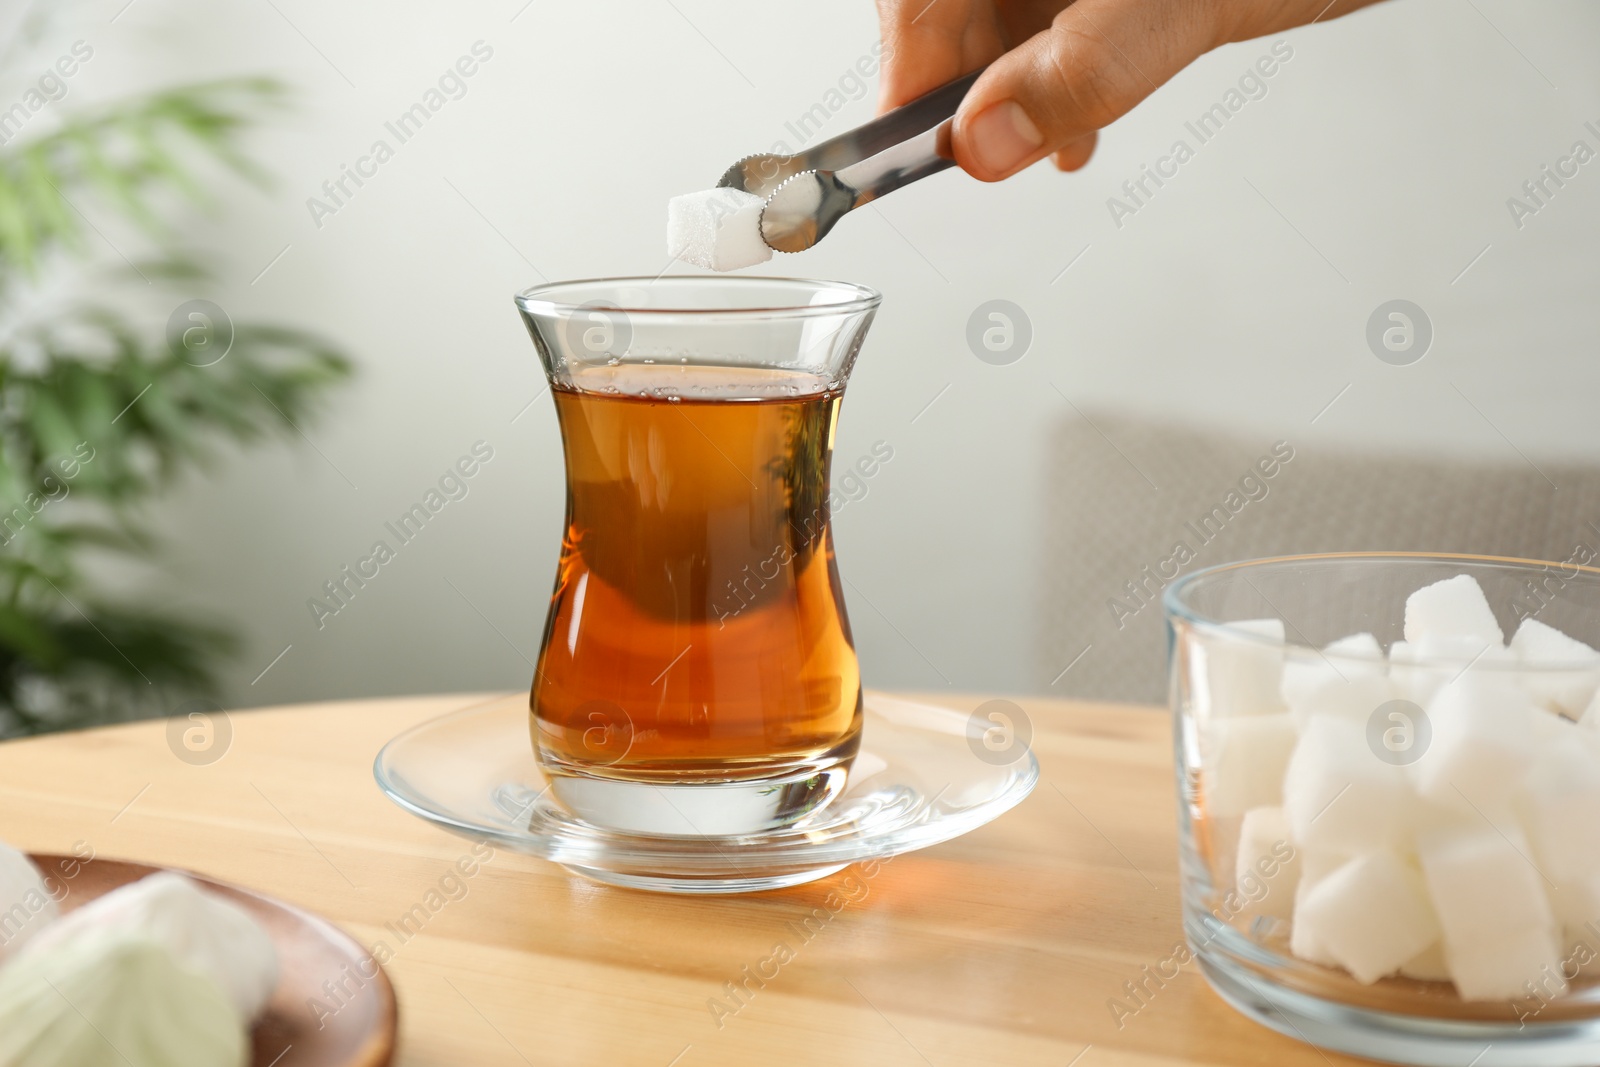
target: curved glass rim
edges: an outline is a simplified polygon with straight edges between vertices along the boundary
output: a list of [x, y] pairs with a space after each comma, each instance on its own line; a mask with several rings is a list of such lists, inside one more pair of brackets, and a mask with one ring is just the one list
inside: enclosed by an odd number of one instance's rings
[[[1600, 567], [1525, 558], [1476, 554], [1393, 551], [1363, 551], [1296, 554], [1261, 558], [1211, 565], [1177, 579], [1162, 594], [1162, 609], [1169, 619], [1180, 619], [1201, 630], [1256, 644], [1272, 645], [1276, 643], [1238, 625], [1209, 617], [1195, 610], [1182, 599], [1189, 588], [1205, 579], [1232, 571], [1263, 568], [1273, 565], [1320, 561], [1459, 562], [1508, 565], [1519, 568], [1585, 573], [1600, 578]], [[1542, 663], [1532, 666], [1519, 663], [1475, 663], [1475, 670], [1526, 672], [1596, 671], [1594, 662]], [[1407, 660], [1406, 666], [1458, 667], [1462, 658], [1433, 656]], [[1325, 658], [1330, 654], [1312, 645], [1286, 641], [1284, 647], [1289, 650], [1305, 650]], [[1344, 653], [1331, 653], [1333, 658], [1347, 661], [1374, 662], [1373, 657]]]
[[[720, 286], [741, 286], [753, 283], [777, 283], [795, 287], [797, 291], [814, 293], [831, 289], [852, 292], [856, 295], [836, 302], [823, 304], [779, 304], [755, 307], [703, 306], [691, 307], [642, 307], [618, 306], [611, 309], [631, 315], [715, 315], [740, 316], [779, 315], [800, 317], [841, 314], [875, 309], [882, 302], [882, 293], [858, 283], [830, 280], [751, 275], [721, 276], [671, 275], [671, 281], [704, 286], [708, 290]], [[525, 312], [570, 314], [595, 305], [589, 303], [540, 295], [563, 289], [586, 286], [634, 286], [644, 288], [662, 280], [660, 275], [604, 277], [547, 282], [518, 291], [514, 296], [516, 304]]]

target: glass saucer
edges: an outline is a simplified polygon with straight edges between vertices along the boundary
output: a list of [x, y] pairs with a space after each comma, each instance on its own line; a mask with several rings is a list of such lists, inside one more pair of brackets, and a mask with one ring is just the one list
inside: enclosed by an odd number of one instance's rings
[[609, 831], [581, 821], [555, 800], [533, 756], [525, 696], [517, 695], [442, 716], [397, 736], [378, 754], [373, 771], [382, 790], [400, 806], [452, 832], [553, 861], [578, 874], [609, 884], [676, 893], [737, 893], [785, 887], [821, 878], [861, 859], [880, 859], [947, 841], [991, 821], [1023, 800], [1037, 783], [1040, 767], [1026, 747], [1002, 766], [974, 735], [966, 714], [868, 692], [865, 701], [862, 747], [843, 790], [828, 804], [783, 829], [731, 836], [660, 836]]

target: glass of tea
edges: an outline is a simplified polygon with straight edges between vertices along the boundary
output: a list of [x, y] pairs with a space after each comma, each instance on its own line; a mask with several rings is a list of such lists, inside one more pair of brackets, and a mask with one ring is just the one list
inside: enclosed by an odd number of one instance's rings
[[645, 834], [716, 836], [754, 833], [792, 825], [839, 794], [859, 745], [863, 709], [860, 676], [834, 556], [829, 507], [829, 461], [844, 387], [881, 297], [870, 289], [847, 283], [768, 278], [687, 276], [562, 282], [527, 289], [515, 297], [551, 385], [564, 449], [567, 493], [566, 527], [530, 698], [532, 734], [539, 762], [556, 796], [578, 816], [599, 826]]

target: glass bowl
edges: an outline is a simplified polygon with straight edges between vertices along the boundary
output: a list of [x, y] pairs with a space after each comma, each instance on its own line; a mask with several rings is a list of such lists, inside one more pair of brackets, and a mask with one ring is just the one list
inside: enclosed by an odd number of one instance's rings
[[1600, 696], [1600, 576], [1593, 549], [1582, 544], [1562, 563], [1475, 556], [1380, 553], [1295, 556], [1230, 564], [1195, 572], [1166, 588], [1184, 924], [1189, 946], [1213, 988], [1234, 1007], [1269, 1027], [1317, 1046], [1399, 1063], [1465, 1067], [1572, 1067], [1600, 1062]]

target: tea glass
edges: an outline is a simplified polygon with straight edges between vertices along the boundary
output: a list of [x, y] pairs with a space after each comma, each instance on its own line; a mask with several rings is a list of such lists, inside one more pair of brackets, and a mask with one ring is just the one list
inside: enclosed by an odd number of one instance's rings
[[530, 699], [531, 730], [538, 760], [555, 796], [587, 823], [640, 834], [711, 836], [751, 834], [792, 825], [839, 795], [860, 742], [863, 692], [834, 554], [829, 503], [829, 467], [842, 394], [881, 295], [849, 283], [772, 278], [683, 276], [559, 282], [527, 289], [515, 297], [550, 384], [563, 442], [567, 497], [565, 531]]

